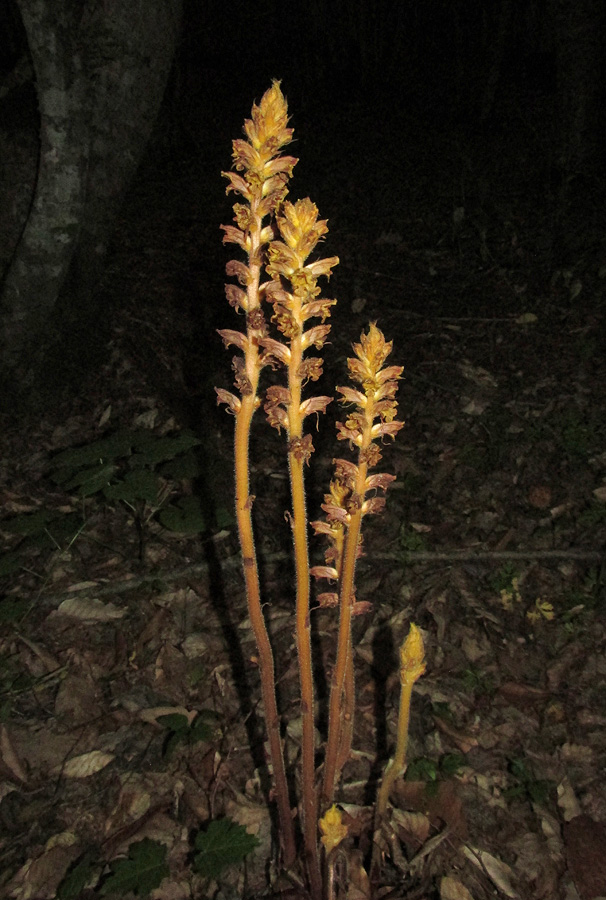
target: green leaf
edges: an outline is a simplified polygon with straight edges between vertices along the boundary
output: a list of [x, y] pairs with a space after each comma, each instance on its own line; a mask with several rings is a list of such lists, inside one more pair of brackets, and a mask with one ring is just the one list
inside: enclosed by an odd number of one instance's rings
[[161, 468], [161, 474], [165, 477], [177, 481], [188, 479], [193, 479], [199, 477], [201, 473], [201, 467], [196, 454], [192, 451], [182, 454], [164, 464]]
[[64, 489], [68, 491], [77, 488], [80, 495], [85, 497], [93, 495], [106, 486], [112, 479], [117, 469], [116, 465], [108, 464], [100, 464], [76, 473], [68, 482], [63, 485]]
[[523, 782], [529, 782], [533, 780], [532, 774], [529, 770], [523, 759], [519, 758], [512, 758], [510, 762], [509, 768], [512, 775], [513, 775]]
[[190, 431], [183, 431], [173, 436], [157, 437], [146, 446], [141, 448], [132, 458], [132, 467], [154, 467], [158, 464], [173, 459], [180, 454], [185, 452], [201, 443]]
[[[203, 741], [207, 741], [211, 739], [215, 731], [214, 726], [204, 719], [208, 718], [203, 715], [204, 711], [196, 718], [192, 724], [189, 731], [189, 739], [191, 743], [195, 743]], [[214, 714], [211, 714], [212, 719], [215, 719]]]
[[432, 782], [437, 780], [438, 774], [438, 768], [435, 762], [427, 758], [422, 757], [412, 761], [407, 768], [405, 777], [407, 781], [423, 781]]
[[106, 486], [103, 492], [107, 499], [114, 500], [121, 500], [133, 503], [138, 500], [143, 500], [152, 505], [157, 504], [158, 500], [159, 482], [157, 477], [152, 471], [145, 469], [140, 469], [128, 473], [120, 482]]
[[190, 496], [182, 499], [178, 504], [165, 507], [159, 514], [159, 520], [164, 527], [171, 531], [187, 534], [196, 534], [207, 529], [207, 521], [202, 510], [199, 498]]
[[129, 455], [132, 446], [137, 444], [141, 431], [130, 429], [121, 429], [116, 432], [84, 446], [75, 448], [70, 448], [55, 455], [50, 464], [52, 470], [67, 469], [75, 469], [90, 466], [101, 461], [108, 461]]
[[177, 732], [186, 731], [189, 726], [188, 719], [184, 714], [172, 713], [157, 717], [157, 722], [169, 731]]
[[47, 523], [57, 516], [57, 512], [52, 512], [43, 508], [34, 512], [22, 514], [3, 520], [0, 526], [1, 530], [13, 534], [18, 534], [24, 536], [36, 534], [43, 530]]
[[[157, 721], [168, 730], [169, 734], [164, 749], [164, 756], [170, 757], [178, 745], [185, 743], [190, 746], [198, 742], [210, 740], [215, 732], [214, 725], [216, 718], [215, 714], [209, 710], [202, 710], [190, 725], [186, 716], [179, 714], [169, 714], [159, 717]], [[212, 721], [213, 725], [208, 723], [208, 718]]]
[[146, 838], [141, 841], [130, 845], [128, 858], [116, 861], [111, 863], [112, 873], [102, 886], [100, 893], [104, 896], [110, 893], [126, 894], [130, 890], [138, 896], [145, 897], [161, 884], [162, 880], [169, 876], [170, 872], [166, 861], [167, 847], [160, 843]]
[[443, 756], [440, 761], [440, 769], [443, 774], [448, 777], [456, 775], [459, 770], [465, 765], [466, 761], [464, 755], [457, 753], [450, 753]]
[[196, 854], [194, 858], [194, 868], [203, 876], [216, 880], [227, 866], [240, 863], [259, 843], [258, 839], [247, 832], [245, 827], [228, 818], [211, 822], [206, 832], [200, 832], [196, 837], [195, 844]]
[[547, 780], [539, 780], [530, 782], [527, 786], [528, 793], [532, 802], [539, 805], [543, 805], [546, 803], [553, 788], [553, 784]]
[[79, 860], [74, 867], [70, 869], [57, 890], [57, 896], [58, 900], [78, 900], [81, 896], [87, 884], [91, 879], [93, 872], [93, 854], [89, 852], [84, 854]]
[[44, 530], [28, 539], [28, 546], [41, 548], [50, 547], [56, 548], [71, 544], [73, 541], [83, 529], [83, 524], [81, 515], [75, 512], [60, 516], [52, 520]]

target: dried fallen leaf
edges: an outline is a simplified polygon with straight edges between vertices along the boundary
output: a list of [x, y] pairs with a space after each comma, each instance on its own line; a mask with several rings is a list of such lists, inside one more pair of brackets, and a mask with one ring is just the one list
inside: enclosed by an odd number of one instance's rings
[[84, 621], [94, 621], [101, 622], [110, 621], [121, 618], [126, 614], [126, 610], [118, 608], [111, 603], [104, 603], [97, 599], [91, 598], [87, 599], [67, 598], [58, 607], [56, 614], [67, 616]]
[[443, 822], [451, 834], [462, 840], [467, 837], [467, 825], [464, 814], [461, 800], [457, 792], [456, 783], [450, 781], [438, 782], [433, 786], [437, 790], [428, 792], [426, 782], [404, 781], [400, 780], [394, 785], [391, 795], [399, 809], [415, 812], [421, 812], [429, 818], [434, 828], [439, 828]]
[[474, 900], [471, 894], [468, 890], [457, 878], [446, 876], [440, 880], [440, 900]]
[[349, 881], [347, 895], [348, 900], [370, 900], [372, 894], [371, 887], [368, 875], [363, 865], [363, 853], [359, 850], [351, 850], [348, 854], [348, 863]]
[[86, 778], [100, 771], [113, 761], [115, 757], [113, 754], [95, 750], [69, 759], [62, 768], [58, 768], [55, 772], [69, 778]]
[[122, 786], [118, 800], [105, 822], [104, 831], [106, 835], [114, 835], [132, 823], [142, 818], [151, 807], [151, 794], [145, 788], [144, 780], [140, 775], [136, 776], [131, 775], [130, 780]]
[[401, 810], [396, 808], [392, 810], [391, 821], [392, 825], [398, 829], [399, 836], [408, 844], [412, 845], [416, 850], [426, 842], [431, 831], [431, 823], [427, 815], [421, 812]]
[[520, 896], [513, 887], [514, 877], [514, 872], [508, 865], [501, 860], [486, 851], [465, 844], [462, 849], [463, 855], [479, 869], [485, 872], [499, 890], [506, 896], [512, 900], [516, 900]]
[[159, 724], [163, 727], [158, 721], [158, 719], [165, 716], [174, 715], [182, 716], [186, 718], [189, 726], [191, 725], [198, 713], [196, 710], [189, 710], [185, 707], [181, 706], [161, 706], [159, 707], [150, 707], [142, 709], [138, 714], [140, 719], [148, 723]]
[[60, 669], [61, 667], [59, 661], [51, 654], [38, 644], [30, 640], [23, 635], [18, 635], [20, 641], [28, 647], [42, 663], [46, 673], [52, 672]]
[[438, 729], [449, 737], [462, 753], [466, 754], [473, 748], [478, 746], [478, 740], [473, 734], [466, 733], [454, 728], [451, 724], [439, 717], [434, 715], [434, 721]]
[[37, 859], [29, 860], [15, 876], [9, 886], [10, 894], [6, 895], [23, 900], [50, 900], [56, 896], [57, 889], [73, 861], [81, 854], [81, 848], [76, 842], [75, 836], [69, 833], [53, 836], [46, 846], [46, 850]]
[[498, 693], [511, 703], [520, 703], [524, 706], [530, 702], [545, 700], [549, 695], [547, 691], [533, 686], [517, 682], [505, 682], [498, 688]]
[[25, 783], [27, 780], [27, 774], [14, 748], [5, 725], [3, 724], [0, 728], [0, 760], [17, 780]]
[[564, 821], [568, 822], [581, 814], [581, 807], [568, 776], [564, 776], [557, 787], [557, 802], [562, 814]]

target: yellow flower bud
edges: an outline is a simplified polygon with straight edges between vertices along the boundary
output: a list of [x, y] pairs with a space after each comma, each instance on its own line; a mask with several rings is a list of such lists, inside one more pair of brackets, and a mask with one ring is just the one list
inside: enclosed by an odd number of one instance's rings
[[337, 847], [347, 835], [348, 831], [348, 827], [342, 823], [342, 815], [340, 810], [333, 804], [319, 821], [319, 827], [322, 834], [321, 840], [325, 848], [327, 854]]
[[426, 667], [424, 656], [424, 648], [422, 636], [420, 629], [413, 623], [411, 623], [409, 633], [402, 645], [400, 651], [400, 679], [402, 684], [407, 684], [412, 685], [424, 674]]

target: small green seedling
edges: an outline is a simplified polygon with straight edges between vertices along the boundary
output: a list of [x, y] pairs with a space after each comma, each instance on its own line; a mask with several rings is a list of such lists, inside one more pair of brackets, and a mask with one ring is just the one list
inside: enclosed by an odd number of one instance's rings
[[536, 804], [544, 805], [553, 791], [554, 785], [550, 780], [535, 778], [526, 762], [520, 758], [515, 758], [510, 761], [509, 771], [516, 782], [504, 792], [505, 799], [527, 799]]
[[185, 715], [171, 714], [159, 717], [157, 722], [167, 729], [168, 734], [164, 746], [164, 756], [168, 758], [180, 744], [191, 746], [199, 742], [211, 740], [215, 732], [214, 723], [217, 717], [211, 710], [202, 710], [190, 724]]

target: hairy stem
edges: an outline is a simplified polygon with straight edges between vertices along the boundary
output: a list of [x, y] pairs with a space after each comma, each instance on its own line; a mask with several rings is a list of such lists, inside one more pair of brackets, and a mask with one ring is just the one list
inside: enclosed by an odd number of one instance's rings
[[310, 581], [304, 479], [304, 458], [301, 452], [302, 422], [300, 411], [302, 383], [299, 374], [302, 357], [301, 335], [293, 336], [290, 346], [289, 381], [290, 396], [289, 413], [289, 462], [290, 484], [293, 509], [292, 525], [296, 572], [296, 640], [299, 669], [302, 727], [301, 790], [301, 809], [306, 863], [312, 897], [320, 899], [322, 895], [322, 884], [318, 853], [317, 832], [318, 811], [315, 778], [315, 711], [310, 620]]
[[248, 448], [250, 425], [254, 408], [253, 397], [244, 397], [242, 407], [236, 421], [235, 438], [236, 510], [243, 568], [250, 619], [257, 646], [262, 695], [278, 811], [281, 843], [286, 867], [292, 866], [296, 858], [295, 838], [280, 733], [280, 724], [275, 691], [275, 670], [273, 654], [262, 610], [256, 553], [254, 542], [252, 522], [252, 500], [249, 488], [249, 469]]
[[[351, 516], [346, 536], [341, 573], [341, 581], [339, 601], [339, 628], [336, 661], [331, 684], [329, 711], [328, 735], [322, 787], [322, 803], [325, 808], [333, 802], [337, 778], [337, 761], [343, 759], [344, 748], [341, 743], [344, 732], [341, 726], [341, 719], [344, 709], [343, 699], [348, 671], [353, 662], [351, 640], [351, 621], [354, 598], [355, 570], [362, 520], [361, 506]], [[367, 463], [361, 462], [358, 468], [357, 480], [358, 496], [363, 496], [367, 467]], [[370, 442], [370, 426], [367, 433]]]
[[295, 837], [280, 732], [280, 722], [276, 698], [274, 657], [262, 609], [257, 561], [252, 520], [252, 507], [254, 499], [250, 492], [249, 474], [250, 470], [249, 445], [251, 421], [258, 404], [257, 392], [260, 369], [258, 335], [250, 323], [250, 312], [259, 308], [260, 263], [254, 262], [259, 256], [261, 222], [256, 213], [257, 197], [251, 203], [251, 220], [250, 281], [247, 287], [249, 316], [247, 329], [248, 345], [245, 355], [246, 373], [251, 391], [243, 394], [235, 426], [235, 479], [236, 511], [249, 614], [258, 652], [262, 696], [278, 812], [281, 842], [286, 867], [292, 866], [296, 858]]

